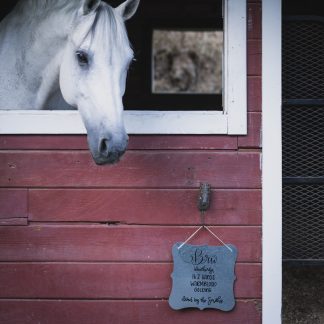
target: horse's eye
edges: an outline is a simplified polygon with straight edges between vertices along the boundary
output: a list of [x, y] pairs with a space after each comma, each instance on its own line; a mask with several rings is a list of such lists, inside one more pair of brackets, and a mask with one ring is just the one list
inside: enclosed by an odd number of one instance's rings
[[87, 53], [83, 51], [77, 51], [76, 54], [79, 65], [83, 67], [88, 66], [89, 62], [89, 58]]

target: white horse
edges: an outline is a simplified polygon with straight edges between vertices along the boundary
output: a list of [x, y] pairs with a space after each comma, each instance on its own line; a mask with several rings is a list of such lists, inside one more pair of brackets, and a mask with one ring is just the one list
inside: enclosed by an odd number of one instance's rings
[[88, 144], [96, 164], [115, 163], [126, 150], [128, 142], [128, 137], [124, 127], [122, 98], [124, 94], [128, 67], [133, 59], [133, 53], [126, 32], [124, 21], [132, 17], [136, 11], [140, 0], [127, 0], [115, 9], [100, 0], [20, 0], [14, 9], [0, 24], [0, 109], [69, 109], [78, 108], [88, 134]]

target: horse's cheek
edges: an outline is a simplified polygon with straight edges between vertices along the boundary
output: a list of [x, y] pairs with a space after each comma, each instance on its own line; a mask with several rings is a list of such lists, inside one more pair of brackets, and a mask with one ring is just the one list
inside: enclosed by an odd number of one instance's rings
[[60, 86], [61, 92], [65, 101], [69, 104], [75, 107], [77, 106], [76, 93], [77, 83], [76, 85], [77, 79], [75, 76], [75, 72], [71, 67], [71, 62], [69, 65], [69, 60], [63, 60], [60, 70]]

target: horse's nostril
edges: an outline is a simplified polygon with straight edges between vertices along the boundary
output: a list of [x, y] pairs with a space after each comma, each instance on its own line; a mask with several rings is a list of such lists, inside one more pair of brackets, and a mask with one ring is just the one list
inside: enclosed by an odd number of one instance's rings
[[97, 164], [105, 164], [107, 163], [112, 164], [118, 162], [121, 156], [122, 156], [126, 149], [127, 143], [123, 143], [123, 141], [119, 142], [120, 141], [114, 141], [107, 136], [104, 138], [99, 139], [97, 150], [95, 150], [95, 154], [93, 154], [95, 160]]
[[109, 153], [109, 151], [108, 140], [106, 139], [102, 139], [99, 146], [99, 150], [100, 154], [106, 157], [108, 157]]

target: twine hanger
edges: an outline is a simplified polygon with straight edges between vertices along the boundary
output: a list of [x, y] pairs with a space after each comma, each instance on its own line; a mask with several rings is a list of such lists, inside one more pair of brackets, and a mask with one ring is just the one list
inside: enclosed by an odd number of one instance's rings
[[201, 183], [200, 188], [200, 192], [198, 200], [198, 210], [200, 211], [201, 221], [201, 226], [182, 243], [178, 248], [179, 251], [185, 244], [186, 244], [203, 229], [205, 229], [228, 249], [232, 252], [234, 251], [220, 238], [207, 226], [205, 224], [205, 212], [209, 209], [210, 203], [210, 194], [211, 186], [207, 183]]

